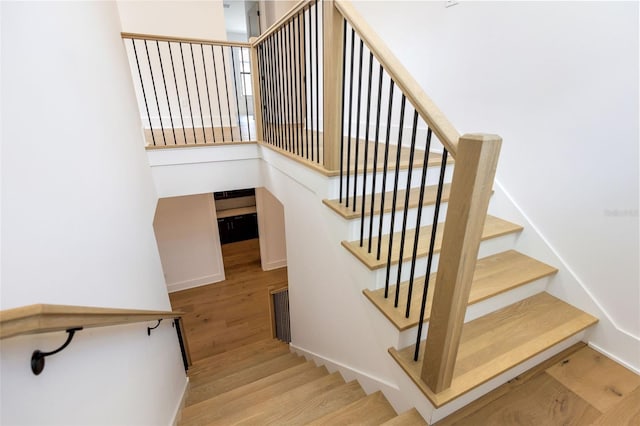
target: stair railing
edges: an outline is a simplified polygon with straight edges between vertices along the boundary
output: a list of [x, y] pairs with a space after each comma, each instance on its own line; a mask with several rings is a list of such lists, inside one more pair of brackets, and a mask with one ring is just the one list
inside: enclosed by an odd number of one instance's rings
[[180, 146], [197, 144], [255, 142], [259, 139], [252, 111], [253, 101], [248, 101], [252, 96], [251, 47], [249, 43], [171, 37], [143, 34], [121, 33], [132, 70], [133, 79], [148, 146]]
[[39, 375], [44, 368], [46, 357], [59, 353], [70, 344], [76, 332], [87, 328], [111, 326], [141, 322], [158, 321], [154, 327], [147, 327], [147, 336], [151, 336], [151, 331], [158, 327], [163, 319], [171, 319], [177, 335], [185, 371], [190, 367], [191, 361], [182, 323], [183, 312], [123, 309], [44, 304], [36, 304], [0, 311], [0, 339], [8, 338], [26, 334], [45, 333], [60, 331], [66, 331], [68, 335], [66, 341], [56, 350], [45, 352], [38, 350], [34, 351], [31, 358], [31, 368], [34, 375]]
[[[422, 358], [422, 379], [435, 393], [450, 388], [472, 279], [501, 145], [501, 138], [494, 135], [469, 134], [461, 136], [379, 37], [363, 19], [348, 0], [324, 0], [324, 44], [325, 82], [324, 132], [326, 140], [337, 146], [340, 175], [340, 202], [360, 214], [360, 245], [386, 265], [385, 298], [393, 290], [394, 306], [398, 308], [402, 277], [408, 276], [405, 312], [409, 318], [418, 253], [427, 254], [415, 357], [419, 361], [423, 320], [425, 316], [432, 268], [435, 262], [435, 253], [440, 250], [436, 280], [430, 311], [429, 326]], [[433, 159], [438, 159], [437, 186], [430, 196], [434, 198], [431, 225], [423, 227], [425, 188]], [[414, 165], [421, 168], [415, 228], [407, 230]], [[444, 185], [448, 156], [456, 159], [451, 186]], [[448, 193], [446, 220], [438, 226], [443, 193]], [[385, 210], [391, 212], [388, 239], [382, 237]], [[420, 238], [420, 232], [428, 232], [429, 241], [426, 245]], [[409, 271], [403, 275], [402, 263], [411, 260]], [[385, 191], [392, 193], [390, 203], [385, 198]], [[404, 181], [400, 173], [401, 167], [406, 169]], [[410, 132], [404, 132], [405, 122], [409, 123]], [[374, 196], [381, 189], [380, 201]], [[403, 219], [396, 219], [396, 209]], [[339, 81], [339, 86], [330, 82]]]

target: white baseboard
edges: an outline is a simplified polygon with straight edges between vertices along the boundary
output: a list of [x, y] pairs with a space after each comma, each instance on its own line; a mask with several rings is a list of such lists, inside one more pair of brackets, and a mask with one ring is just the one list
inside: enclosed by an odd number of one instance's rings
[[287, 266], [287, 258], [268, 262], [263, 262], [261, 266], [263, 271], [269, 271], [281, 268]]
[[172, 426], [177, 426], [180, 420], [182, 415], [182, 411], [185, 405], [189, 387], [189, 380], [188, 376], [186, 376], [181, 398], [176, 407], [174, 411], [173, 420], [171, 423]]
[[167, 288], [169, 293], [196, 287], [222, 281], [226, 278], [223, 273], [214, 274], [205, 276], [183, 281], [172, 283], [167, 283]]

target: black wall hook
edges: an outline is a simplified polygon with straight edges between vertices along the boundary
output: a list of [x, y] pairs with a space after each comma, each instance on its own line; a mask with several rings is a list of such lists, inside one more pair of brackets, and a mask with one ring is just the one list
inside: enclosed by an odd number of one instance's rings
[[150, 335], [152, 330], [156, 329], [160, 324], [162, 320], [163, 319], [159, 319], [157, 323], [154, 327], [147, 327], [147, 332], [149, 337]]
[[73, 338], [76, 331], [82, 330], [84, 327], [78, 327], [65, 330], [68, 334], [67, 340], [65, 342], [62, 346], [55, 350], [50, 352], [43, 352], [39, 350], [35, 350], [32, 355], [31, 360], [31, 366], [32, 372], [36, 375], [40, 374], [44, 368], [45, 364], [45, 357], [53, 355], [61, 351], [67, 347]]

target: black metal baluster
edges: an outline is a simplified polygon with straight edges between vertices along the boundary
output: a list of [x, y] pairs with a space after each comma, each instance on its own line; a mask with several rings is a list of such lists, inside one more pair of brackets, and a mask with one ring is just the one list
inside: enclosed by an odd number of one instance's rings
[[416, 230], [414, 238], [414, 242], [412, 256], [408, 289], [407, 302], [405, 317], [409, 318], [414, 280], [415, 269], [420, 227], [423, 208], [424, 196], [429, 159], [432, 130], [428, 127], [425, 151], [423, 162], [420, 189], [416, 225]]
[[[216, 94], [220, 121], [220, 125], [222, 136], [222, 141], [225, 142], [224, 127], [221, 104], [219, 85], [217, 74], [217, 69], [214, 48], [213, 44], [211, 47], [212, 59], [214, 71], [214, 77], [216, 85]], [[213, 118], [212, 123], [213, 125]]]
[[276, 34], [274, 34], [268, 39], [270, 40], [272, 60], [272, 78], [274, 87], [273, 108], [274, 120], [275, 126], [274, 128], [278, 147], [284, 149], [283, 139], [280, 125], [281, 121], [280, 106], [281, 106], [280, 93], [281, 93], [280, 86], [280, 77], [278, 56], [276, 38]]
[[153, 145], [156, 145], [155, 137], [153, 132], [153, 128], [150, 115], [146, 96], [144, 88], [144, 84], [139, 63], [136, 46], [135, 45], [135, 39], [131, 39], [132, 44], [137, 67], [139, 74], [141, 85], [141, 89], [149, 122]]
[[197, 143], [197, 140], [195, 132], [195, 127], [192, 109], [189, 90], [188, 85], [186, 69], [184, 58], [184, 56], [182, 46], [182, 42], [179, 42], [181, 57], [183, 68], [185, 82], [185, 86], [187, 91], [188, 100], [192, 127], [194, 139], [194, 144]]
[[[354, 144], [355, 144], [354, 173], [353, 203], [352, 210], [355, 213], [357, 204], [356, 200], [357, 192], [358, 171], [359, 151], [360, 139], [359, 141], [360, 131], [360, 123], [361, 101], [362, 72], [363, 50], [363, 42], [360, 38], [359, 49], [358, 78], [357, 102], [356, 115], [356, 132]], [[362, 240], [359, 245], [362, 246]]]
[[[247, 122], [247, 126], [248, 140], [251, 140], [251, 135], [250, 126], [248, 105], [247, 94], [248, 90], [245, 82], [245, 78], [242, 73], [245, 72], [244, 65], [243, 57], [243, 53], [244, 49], [246, 49], [250, 57], [251, 53], [249, 48], [241, 48], [240, 47], [241, 64], [242, 68], [241, 73], [243, 91], [243, 95], [245, 103], [246, 118]], [[249, 75], [252, 76], [254, 72], [258, 72], [258, 70], [252, 70], [250, 66]], [[255, 97], [255, 90], [260, 90], [260, 86], [256, 88], [252, 87], [252, 92]], [[254, 105], [254, 121], [257, 113]], [[253, 86], [253, 80], [251, 77], [251, 82]], [[259, 138], [256, 136], [256, 140]]]
[[300, 155], [300, 142], [298, 137], [297, 112], [297, 69], [294, 58], [295, 47], [293, 33], [295, 29], [295, 20], [293, 17], [288, 26], [289, 50], [289, 57], [291, 66], [290, 69], [291, 73], [292, 91], [291, 106], [292, 104], [292, 122], [295, 144], [296, 155]]
[[303, 104], [304, 108], [304, 117], [303, 128], [304, 138], [306, 145], [305, 154], [305, 158], [309, 160], [309, 130], [308, 126], [309, 120], [308, 121], [307, 94], [307, 53], [306, 20], [305, 10], [303, 10], [300, 15], [302, 19], [302, 28], [301, 32], [302, 40], [302, 44], [304, 52], [302, 52], [304, 57], [303, 62], [304, 66], [303, 75], [303, 86], [304, 100]]
[[[370, 51], [369, 62], [368, 85], [367, 96], [367, 100], [365, 132], [365, 138], [363, 176], [363, 185], [362, 196], [361, 213], [360, 246], [363, 247], [364, 229], [366, 196], [367, 170], [369, 143], [370, 108], [371, 104], [371, 89], [373, 65], [373, 55]], [[372, 221], [374, 217], [370, 217], [369, 220]], [[372, 192], [374, 192], [376, 188], [372, 188]]]
[[442, 157], [438, 187], [436, 198], [430, 243], [425, 280], [421, 304], [421, 308], [418, 326], [418, 331], [414, 355], [414, 360], [417, 361], [419, 356], [419, 350], [427, 297], [429, 283], [431, 272], [432, 261], [438, 222], [439, 211], [444, 183], [448, 151], [444, 148]]
[[228, 110], [229, 126], [231, 137], [231, 141], [234, 141], [232, 120], [231, 119], [232, 113], [230, 105], [229, 92], [230, 91], [227, 77], [226, 62], [224, 50], [224, 46], [220, 46], [222, 54], [223, 71], [224, 75], [225, 90]]
[[[396, 290], [395, 294], [394, 307], [397, 307], [399, 303], [399, 294], [401, 278], [402, 265], [402, 261], [404, 253], [404, 247], [406, 234], [406, 230], [409, 206], [409, 200], [411, 189], [411, 182], [414, 156], [415, 154], [415, 147], [418, 117], [418, 112], [414, 108], [414, 113], [412, 129], [411, 143], [409, 161], [407, 176], [407, 181], [405, 193], [405, 202], [403, 212], [403, 218], [399, 257], [399, 262], [397, 271]], [[416, 235], [419, 231], [419, 226], [415, 231]]]
[[321, 77], [319, 73], [319, 60], [318, 35], [319, 31], [318, 18], [318, 10], [320, 6], [320, 2], [321, 1], [317, 0], [315, 4], [315, 51], [316, 59], [315, 63], [316, 71], [316, 86], [315, 84], [316, 92], [316, 149], [316, 161], [319, 165], [321, 163], [320, 154], [320, 149], [319, 140], [320, 136], [319, 115], [319, 96], [320, 98], [319, 89], [320, 81]]
[[351, 155], [351, 141], [352, 119], [353, 113], [352, 109], [353, 93], [353, 75], [354, 59], [355, 37], [355, 31], [352, 27], [351, 35], [350, 66], [349, 104], [348, 108], [349, 112], [348, 121], [347, 144], [347, 160], [345, 201], [345, 205], [348, 209], [349, 205], [350, 181]]
[[313, 81], [313, 54], [312, 50], [313, 36], [312, 26], [313, 22], [312, 20], [311, 5], [308, 9], [309, 15], [309, 61], [310, 83], [310, 88], [309, 92], [310, 96], [310, 119], [311, 143], [311, 160], [315, 162], [314, 153], [314, 124], [313, 120], [314, 114], [314, 107], [313, 90], [314, 86]]
[[203, 137], [203, 143], [207, 144], [206, 143], [206, 136], [204, 126], [204, 119], [199, 90], [199, 86], [197, 77], [197, 73], [195, 63], [195, 59], [193, 51], [193, 44], [191, 43], [189, 44], [191, 53], [194, 73], [194, 79], [196, 87], [198, 103], [200, 111]]
[[[379, 217], [379, 223], [376, 260], [380, 260], [381, 256], [381, 252], [382, 232], [384, 216], [383, 214], [384, 210], [386, 191], [386, 186], [388, 167], [389, 148], [390, 142], [390, 136], [392, 112], [393, 103], [394, 85], [395, 84], [392, 78], [390, 77], [389, 105], [388, 107], [387, 122], [383, 168], [381, 199], [381, 208], [380, 206], [381, 213]], [[388, 298], [388, 286], [385, 290], [385, 298]]]
[[[262, 138], [268, 143], [272, 143], [270, 135], [270, 125], [268, 115], [269, 96], [265, 72], [265, 44], [264, 42], [257, 46], [258, 65], [258, 69], [253, 72], [258, 72], [258, 79], [262, 96], [262, 106], [261, 104], [259, 113], [262, 117], [263, 127], [263, 134]], [[258, 114], [258, 111], [254, 111], [254, 115]]]
[[233, 77], [234, 83], [235, 97], [236, 103], [238, 124], [240, 137], [241, 142], [243, 140], [242, 135], [242, 126], [240, 116], [240, 104], [238, 95], [237, 84], [237, 76], [235, 64], [236, 61], [234, 57], [234, 53], [233, 46], [229, 46], [230, 50]]
[[[385, 294], [388, 293], [388, 289], [390, 284], [390, 272], [392, 260], [393, 239], [395, 215], [397, 203], [397, 197], [399, 176], [402, 144], [402, 137], [403, 129], [406, 98], [402, 93], [399, 126], [395, 169], [394, 190], [393, 188], [392, 204], [389, 239], [387, 258], [385, 282]], [[398, 262], [402, 262], [401, 258]]]
[[[202, 60], [205, 78], [206, 90], [208, 102], [210, 122], [211, 122], [211, 126], [213, 142], [216, 143], [215, 133], [213, 123], [213, 116], [210, 98], [210, 94], [209, 90], [208, 81], [206, 62], [203, 45], [200, 43]], [[203, 129], [204, 127], [204, 120], [203, 122]], [[206, 137], [205, 140], [206, 143]]]
[[275, 61], [275, 57], [273, 51], [273, 35], [264, 41], [267, 47], [268, 57], [267, 67], [268, 73], [267, 79], [268, 78], [270, 89], [270, 101], [269, 108], [271, 119], [272, 143], [275, 146], [279, 146], [280, 140], [277, 130], [277, 118], [276, 109], [277, 101], [276, 92], [277, 94], [276, 82]]
[[281, 94], [280, 105], [281, 115], [280, 113], [282, 127], [281, 129], [283, 134], [284, 148], [287, 152], [290, 152], [290, 142], [289, 127], [287, 121], [287, 94], [286, 73], [285, 54], [283, 40], [283, 35], [280, 29], [276, 34], [278, 41], [279, 48], [278, 55], [280, 64], [279, 68], [281, 87]]
[[169, 114], [170, 122], [174, 140], [174, 145], [178, 144], [177, 143], [174, 124], [171, 109], [169, 97], [166, 82], [161, 53], [159, 47], [159, 43], [156, 39], [156, 44], [161, 72], [164, 87], [167, 103]]
[[295, 153], [295, 147], [294, 134], [292, 126], [292, 78], [290, 56], [290, 45], [288, 44], [289, 26], [288, 24], [282, 28], [283, 50], [285, 67], [286, 95], [286, 104], [287, 124], [289, 144], [289, 152]]
[[175, 85], [178, 104], [180, 115], [182, 130], [183, 130], [184, 144], [186, 144], [186, 131], [184, 125], [184, 121], [182, 113], [182, 109], [179, 92], [175, 70], [171, 46], [170, 42], [167, 42], [168, 46], [172, 69], [174, 80], [174, 85]]
[[148, 49], [147, 40], [144, 40], [145, 51], [147, 56], [150, 74], [155, 99], [158, 111], [158, 116], [162, 133], [163, 141], [165, 146], [167, 145], [164, 130], [159, 102], [156, 89], [154, 76], [149, 53]]
[[[376, 124], [374, 154], [373, 166], [372, 187], [370, 211], [369, 231], [368, 248], [368, 253], [372, 253], [372, 238], [375, 202], [375, 193], [376, 183], [379, 142], [380, 117], [381, 113], [382, 88], [383, 78], [383, 68], [381, 64], [379, 67], [378, 92], [377, 105]], [[384, 214], [382, 207], [380, 211], [380, 217]]]

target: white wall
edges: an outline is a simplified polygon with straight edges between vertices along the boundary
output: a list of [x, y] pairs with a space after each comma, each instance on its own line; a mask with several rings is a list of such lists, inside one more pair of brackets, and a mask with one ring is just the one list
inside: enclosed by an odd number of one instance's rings
[[640, 292], [638, 230], [638, 2], [462, 2], [455, 7], [445, 8], [443, 2], [358, 2], [356, 6], [461, 132], [499, 133], [504, 139], [497, 180], [579, 281], [597, 300], [622, 332], [640, 338]]
[[[44, 303], [166, 310], [170, 307], [151, 223], [157, 199], [141, 140], [140, 125], [127, 61], [119, 35], [120, 25], [114, 2], [1, 2], [2, 71], [2, 241], [0, 305], [2, 309], [37, 303]], [[3, 340], [0, 355], [1, 411], [0, 424], [170, 424], [186, 384], [175, 332], [167, 321], [150, 338], [146, 334], [146, 323], [81, 331], [65, 351], [47, 359], [47, 366], [39, 377], [29, 371], [29, 356], [34, 349], [53, 350], [65, 340], [65, 333], [52, 333]]]
[[260, 247], [261, 265], [263, 270], [270, 270], [279, 268], [287, 265], [286, 248], [285, 219], [285, 214], [283, 205], [270, 192], [264, 188], [256, 188], [256, 204]]
[[221, 281], [225, 279], [223, 262], [218, 230], [215, 203], [212, 193], [178, 197], [162, 198], [158, 200], [158, 204], [153, 224], [167, 287], [170, 292], [181, 290]]

